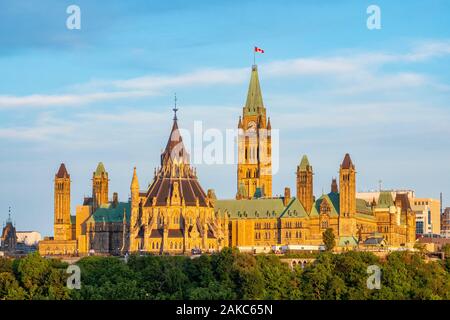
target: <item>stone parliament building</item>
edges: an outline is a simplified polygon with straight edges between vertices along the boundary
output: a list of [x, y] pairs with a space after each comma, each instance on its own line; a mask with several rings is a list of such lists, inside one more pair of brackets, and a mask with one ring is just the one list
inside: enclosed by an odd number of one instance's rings
[[238, 157], [236, 199], [218, 200], [213, 189], [204, 192], [178, 129], [177, 109], [175, 105], [173, 123], [167, 144], [160, 158], [160, 167], [155, 170], [153, 181], [145, 191], [140, 189], [137, 171], [134, 167], [130, 188], [131, 198], [126, 202], [120, 202], [115, 192], [110, 201], [108, 185], [109, 177], [103, 164], [99, 163], [92, 177], [92, 196], [84, 199], [83, 204], [76, 207], [75, 217], [71, 215], [70, 175], [65, 165], [61, 164], [54, 178], [54, 237], [48, 237], [39, 243], [39, 252], [43, 255], [84, 255], [89, 254], [122, 255], [127, 253], [142, 252], [158, 254], [188, 254], [195, 252], [217, 251], [228, 246], [237, 247], [242, 250], [265, 251], [281, 247], [319, 249], [323, 246], [322, 235], [326, 229], [331, 228], [336, 238], [337, 250], [383, 246], [411, 248], [415, 241], [415, 217], [407, 194], [397, 194], [394, 199], [390, 192], [381, 192], [378, 200], [369, 202], [356, 198], [356, 167], [349, 154], [345, 155], [339, 167], [339, 179], [332, 179], [330, 191], [316, 199], [313, 193], [313, 168], [305, 154], [297, 167], [295, 197], [287, 187], [282, 197], [272, 197], [271, 148], [271, 123], [266, 114], [256, 64], [252, 68], [247, 98], [242, 115], [238, 121]]

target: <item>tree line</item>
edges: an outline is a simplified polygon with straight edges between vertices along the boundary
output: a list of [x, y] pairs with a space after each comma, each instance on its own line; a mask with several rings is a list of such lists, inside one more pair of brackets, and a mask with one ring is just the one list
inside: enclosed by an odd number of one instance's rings
[[[126, 260], [115, 257], [103, 257], [95, 256], [82, 258], [77, 263], [81, 271], [81, 290], [69, 289], [66, 284], [68, 276], [66, 272], [68, 264], [56, 259], [46, 259], [35, 253], [19, 259], [0, 258], [0, 299], [153, 299], [185, 299], [189, 300], [206, 299], [224, 300], [229, 299], [301, 299], [314, 300], [393, 299], [450, 299], [450, 257], [442, 261], [425, 261], [420, 253], [393, 252], [383, 260], [371, 253], [351, 251], [340, 254], [325, 252], [318, 254], [316, 261], [303, 268], [298, 266], [292, 269], [275, 254], [253, 255], [240, 252], [236, 249], [226, 248], [221, 252], [192, 259], [184, 256], [142, 256], [132, 255]], [[369, 289], [367, 285], [368, 274], [366, 268], [371, 265], [378, 265], [381, 270], [381, 289]], [[445, 249], [450, 254], [450, 246]]]

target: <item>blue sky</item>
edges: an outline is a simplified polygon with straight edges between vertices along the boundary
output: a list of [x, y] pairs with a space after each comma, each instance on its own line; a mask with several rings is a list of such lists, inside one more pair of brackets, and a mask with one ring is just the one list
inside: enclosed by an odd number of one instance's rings
[[[439, 191], [444, 193], [445, 205], [450, 205], [450, 34], [449, 5], [447, 1], [307, 1], [41, 1], [3, 1], [0, 6], [0, 217], [5, 221], [9, 205], [13, 207], [13, 217], [19, 230], [33, 229], [48, 235], [52, 234], [53, 210], [53, 177], [60, 163], [65, 162], [72, 178], [72, 214], [84, 195], [91, 193], [91, 175], [99, 161], [103, 161], [110, 176], [110, 195], [115, 190], [124, 202], [128, 196], [133, 167], [137, 167], [142, 190], [149, 183], [170, 130], [174, 91], [178, 97], [180, 126], [191, 130], [195, 120], [203, 120], [203, 128], [235, 128], [245, 99], [253, 56], [252, 49], [255, 44], [266, 50], [257, 59], [265, 104], [273, 127], [280, 130], [280, 170], [274, 177], [274, 194], [281, 193], [285, 186], [295, 187], [295, 169], [303, 153], [308, 155], [315, 172], [315, 195], [328, 190], [332, 177], [337, 175], [340, 162], [347, 151], [351, 154], [357, 168], [357, 190], [375, 189], [381, 179], [385, 188], [412, 188], [418, 196], [439, 198]], [[235, 196], [235, 165], [197, 165], [197, 171], [204, 189], [213, 188], [221, 199]], [[368, 30], [366, 9], [371, 3], [381, 7], [381, 30]], [[81, 9], [81, 30], [68, 30], [66, 7], [76, 3]]]

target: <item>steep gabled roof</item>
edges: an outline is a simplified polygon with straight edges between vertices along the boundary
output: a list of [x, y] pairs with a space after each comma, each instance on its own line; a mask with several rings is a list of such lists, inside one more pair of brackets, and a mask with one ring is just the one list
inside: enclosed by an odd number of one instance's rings
[[288, 204], [281, 215], [280, 214], [280, 218], [285, 218], [304, 217], [308, 217], [308, 215], [306, 211], [301, 203], [298, 199], [294, 197]]
[[61, 163], [61, 164], [58, 171], [56, 175], [56, 178], [70, 178], [70, 175], [68, 173], [64, 163]]
[[327, 201], [330, 206], [330, 216], [337, 216], [339, 215], [340, 205], [339, 193], [330, 193], [328, 194], [323, 195], [318, 199], [317, 199], [313, 205], [310, 216], [316, 216], [320, 215], [320, 206], [323, 200]]

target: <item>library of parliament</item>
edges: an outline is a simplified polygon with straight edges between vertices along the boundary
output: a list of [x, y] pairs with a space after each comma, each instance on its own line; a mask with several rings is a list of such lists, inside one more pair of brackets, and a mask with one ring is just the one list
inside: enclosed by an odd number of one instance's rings
[[329, 192], [316, 198], [313, 193], [313, 167], [306, 155], [302, 155], [296, 170], [296, 191], [291, 193], [290, 188], [285, 188], [283, 197], [272, 196], [271, 149], [271, 122], [266, 113], [259, 81], [257, 66], [253, 64], [247, 98], [242, 113], [238, 120], [238, 157], [236, 195], [235, 199], [218, 199], [213, 189], [205, 191], [202, 187], [195, 170], [190, 164], [190, 158], [178, 129], [177, 109], [175, 105], [173, 123], [166, 146], [160, 157], [160, 166], [155, 170], [153, 180], [145, 191], [140, 188], [138, 169], [131, 170], [130, 197], [126, 202], [120, 202], [117, 193], [113, 193], [111, 199], [108, 186], [109, 176], [103, 163], [99, 163], [92, 176], [92, 195], [83, 199], [83, 203], [76, 207], [75, 216], [71, 215], [71, 178], [66, 164], [61, 164], [54, 177], [54, 237], [48, 237], [39, 243], [40, 255], [85, 255], [89, 254], [122, 255], [127, 253], [186, 254], [217, 251], [227, 246], [255, 252], [271, 250], [281, 247], [317, 250], [323, 247], [323, 232], [331, 227], [335, 236], [337, 251], [381, 246], [390, 247], [412, 247], [415, 240], [415, 217], [406, 194], [397, 194], [394, 199], [390, 192], [381, 192], [379, 198], [370, 202], [356, 198], [356, 167], [349, 154], [345, 154], [339, 166], [339, 179], [331, 179]]

